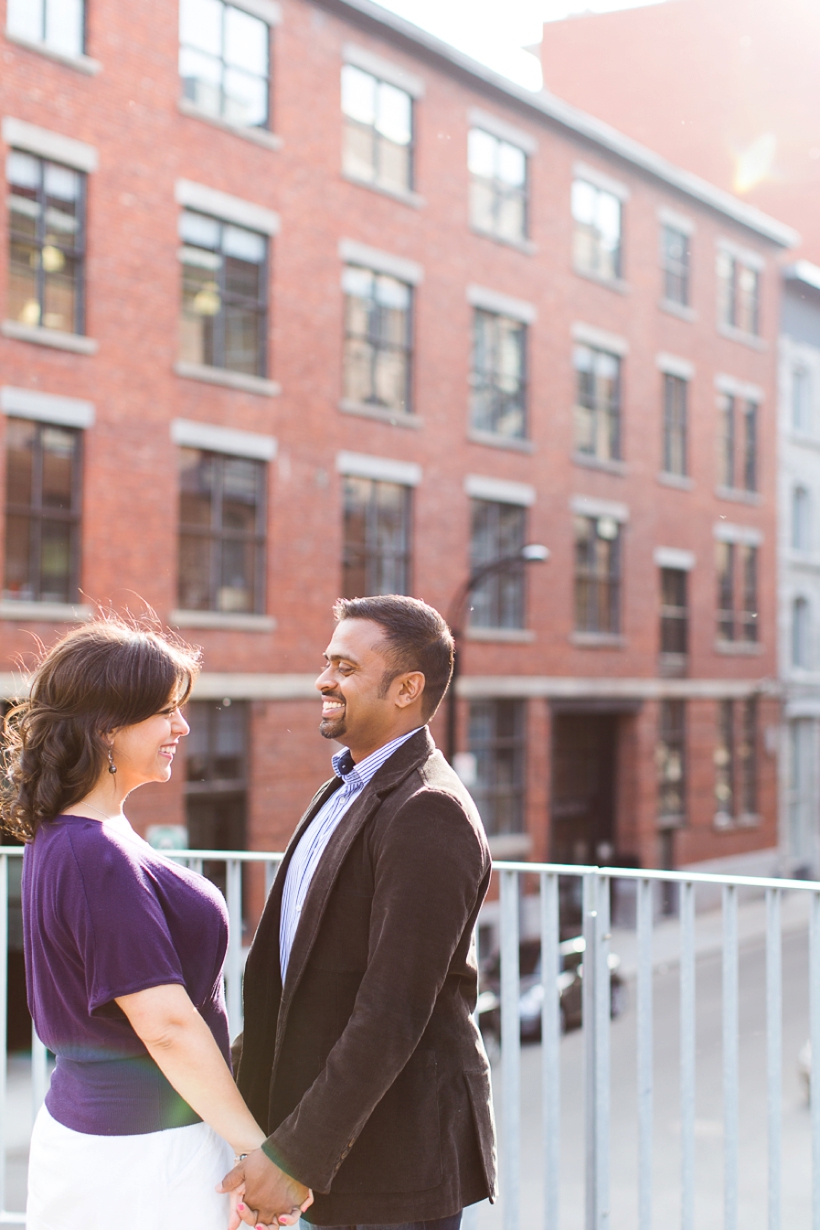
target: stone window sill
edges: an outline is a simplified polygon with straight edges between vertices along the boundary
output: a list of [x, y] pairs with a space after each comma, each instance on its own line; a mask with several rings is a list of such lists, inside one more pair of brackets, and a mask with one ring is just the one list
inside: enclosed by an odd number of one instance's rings
[[180, 377], [269, 397], [279, 396], [282, 387], [276, 382], [260, 377], [209, 366], [179, 361], [174, 364], [174, 372]]
[[500, 449], [504, 449], [531, 454], [535, 451], [535, 445], [530, 439], [505, 436], [498, 434], [477, 429], [469, 429], [468, 434], [469, 441], [475, 443]]
[[718, 323], [718, 331], [720, 335], [730, 340], [738, 342], [759, 351], [763, 351], [767, 349], [767, 344], [765, 340], [758, 335], [750, 334], [745, 331], [723, 323]]
[[786, 553], [787, 562], [792, 566], [796, 568], [811, 571], [815, 571], [820, 570], [820, 556], [790, 548]]
[[420, 429], [423, 425], [423, 420], [413, 414], [409, 414], [346, 399], [342, 399], [337, 406], [344, 413], [372, 419], [390, 425], [416, 429]]
[[471, 224], [470, 230], [474, 235], [489, 240], [527, 255], [537, 255], [538, 247], [533, 241], [526, 238], [516, 239], [505, 237]]
[[678, 303], [674, 301], [663, 298], [659, 301], [659, 306], [662, 311], [675, 316], [690, 323], [694, 323], [697, 319], [697, 312], [689, 306]]
[[620, 477], [625, 477], [629, 471], [627, 465], [623, 460], [602, 458], [575, 451], [572, 455], [572, 463], [579, 466], [604, 472]]
[[573, 270], [575, 274], [598, 285], [621, 294], [628, 294], [631, 288], [625, 280], [620, 278], [608, 278], [574, 265]]
[[617, 649], [622, 649], [626, 647], [626, 638], [620, 634], [575, 631], [570, 636], [570, 640], [573, 645], [586, 648]]
[[820, 449], [820, 437], [806, 432], [797, 432], [793, 430], [788, 433], [788, 439], [791, 444], [801, 447], [807, 447], [813, 449]]
[[403, 190], [390, 188], [355, 176], [343, 171], [342, 176], [343, 180], [354, 185], [370, 190], [388, 198], [417, 209], [425, 207], [427, 201], [422, 196], [411, 190]]
[[691, 491], [694, 486], [694, 482], [692, 478], [688, 476], [675, 474], [667, 472], [659, 472], [657, 476], [657, 481], [662, 485], [684, 491]]
[[715, 494], [718, 498], [738, 503], [742, 503], [754, 506], [758, 506], [762, 504], [762, 497], [760, 493], [718, 485], [715, 489]]
[[533, 844], [532, 837], [528, 834], [500, 834], [488, 836], [488, 844], [491, 856], [494, 860], [516, 860], [526, 858], [530, 855]]
[[465, 637], [470, 641], [518, 644], [532, 644], [536, 639], [536, 633], [530, 629], [521, 629], [478, 627], [473, 626], [466, 629]]
[[718, 639], [715, 643], [714, 648], [716, 653], [727, 656], [757, 656], [764, 653], [764, 647], [760, 642], [727, 641]]
[[186, 610], [181, 609], [170, 612], [169, 624], [181, 628], [229, 630], [270, 633], [276, 629], [276, 621], [273, 617], [257, 614], [232, 613], [212, 611]]
[[96, 353], [100, 344], [94, 339], [84, 336], [41, 327], [22, 324], [16, 321], [7, 320], [0, 323], [0, 334], [11, 339], [73, 352], [80, 354], [92, 355]]
[[81, 623], [91, 618], [93, 613], [91, 606], [84, 604], [61, 603], [11, 599], [1, 599], [0, 604], [0, 619], [30, 622], [67, 623]]
[[756, 814], [745, 814], [735, 817], [728, 814], [719, 812], [714, 815], [713, 826], [715, 830], [725, 832], [734, 831], [744, 828], [755, 828], [761, 825], [761, 817]]
[[40, 54], [49, 59], [87, 75], [93, 76], [101, 72], [102, 66], [100, 62], [82, 54], [77, 56], [63, 53], [55, 50], [43, 43], [32, 41], [6, 31], [5, 36], [6, 40], [26, 50]]
[[202, 121], [214, 127], [267, 149], [275, 151], [282, 147], [283, 141], [281, 137], [265, 129], [247, 127], [233, 124], [202, 110], [189, 100], [181, 97], [178, 101], [178, 110], [184, 116]]

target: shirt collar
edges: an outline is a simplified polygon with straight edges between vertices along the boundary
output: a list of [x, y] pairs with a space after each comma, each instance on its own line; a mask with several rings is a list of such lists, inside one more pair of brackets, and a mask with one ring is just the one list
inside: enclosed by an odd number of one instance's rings
[[397, 749], [425, 727], [421, 726], [404, 735], [397, 737], [372, 753], [358, 764], [354, 764], [350, 751], [346, 748], [332, 756], [333, 769], [337, 776], [341, 778], [347, 788], [361, 789], [366, 786], [378, 770]]

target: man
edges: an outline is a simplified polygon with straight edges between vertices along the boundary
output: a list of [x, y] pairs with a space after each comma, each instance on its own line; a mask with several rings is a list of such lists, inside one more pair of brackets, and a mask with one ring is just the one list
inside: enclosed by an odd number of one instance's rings
[[306, 1219], [317, 1225], [338, 1227], [407, 1226], [457, 1230], [463, 1206], [495, 1195], [495, 1149], [486, 1054], [472, 1016], [478, 991], [473, 929], [491, 877], [491, 860], [480, 819], [467, 791], [436, 748], [427, 728], [453, 673], [453, 640], [439, 613], [412, 597], [382, 596], [337, 602], [335, 629], [316, 685], [322, 697], [321, 735], [347, 747], [333, 758], [335, 776], [318, 791], [293, 835], [267, 902], [247, 963], [244, 987], [245, 1027], [237, 1079], [241, 1092], [270, 1138], [226, 1176], [226, 1191], [245, 1183], [241, 1216], [251, 1224], [291, 1221], [315, 1194]]

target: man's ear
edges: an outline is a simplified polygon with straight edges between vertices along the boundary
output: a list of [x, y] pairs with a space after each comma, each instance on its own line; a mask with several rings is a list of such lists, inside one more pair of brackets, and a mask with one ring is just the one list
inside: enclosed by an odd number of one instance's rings
[[415, 671], [400, 675], [394, 680], [395, 691], [394, 696], [394, 702], [398, 708], [406, 708], [418, 701], [423, 693], [426, 681], [423, 672]]

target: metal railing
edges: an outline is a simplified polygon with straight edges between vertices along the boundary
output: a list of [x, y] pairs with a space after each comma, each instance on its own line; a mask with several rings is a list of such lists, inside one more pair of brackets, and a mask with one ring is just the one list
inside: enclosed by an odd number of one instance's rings
[[[563, 865], [497, 862], [501, 1029], [499, 1145], [503, 1230], [529, 1230], [531, 1219], [522, 1217], [521, 1184], [522, 1128], [522, 1051], [519, 1011], [520, 982], [519, 959], [524, 884], [528, 903], [537, 897], [543, 995], [541, 1014], [541, 1135], [543, 1191], [543, 1230], [560, 1230], [564, 1214], [559, 1205], [562, 1163], [560, 942], [562, 935], [561, 883], [580, 882], [581, 924], [584, 941], [582, 989], [584, 1162], [584, 1230], [610, 1230], [611, 1220], [610, 903], [613, 881], [635, 888], [635, 1034], [637, 1129], [637, 1230], [652, 1230], [654, 1124], [653, 943], [657, 936], [659, 885], [677, 885], [680, 1127], [680, 1230], [695, 1230], [696, 1046], [696, 893], [720, 893], [722, 899], [721, 1006], [723, 1129], [723, 1230], [740, 1230], [738, 1209], [740, 1028], [738, 895], [747, 889], [765, 897], [766, 1117], [759, 1130], [768, 1136], [767, 1214], [755, 1224], [782, 1230], [783, 984], [781, 906], [787, 894], [808, 895], [809, 1038], [813, 1055], [820, 1056], [820, 883], [771, 879]], [[214, 851], [168, 851], [169, 855], [201, 873], [206, 864], [223, 864], [231, 933], [226, 968], [226, 994], [232, 1033], [241, 1029], [243, 868], [260, 865], [264, 882], [257, 885], [259, 901], [271, 884], [282, 854]], [[23, 851], [0, 848], [0, 1055], [6, 1051], [6, 1014], [9, 863]], [[809, 1227], [820, 1230], [820, 1064], [811, 1065], [811, 1194]], [[48, 1085], [47, 1054], [35, 1035], [32, 1043], [31, 1084], [33, 1114], [40, 1107]], [[7, 1115], [6, 1064], [0, 1062], [0, 1141], [5, 1159]], [[0, 1163], [0, 1224], [25, 1225], [25, 1214], [6, 1212], [5, 1166]]]

